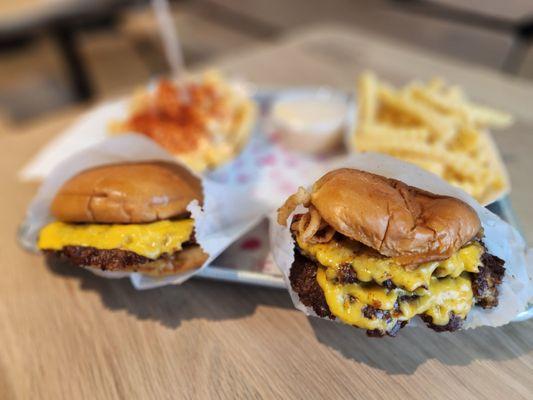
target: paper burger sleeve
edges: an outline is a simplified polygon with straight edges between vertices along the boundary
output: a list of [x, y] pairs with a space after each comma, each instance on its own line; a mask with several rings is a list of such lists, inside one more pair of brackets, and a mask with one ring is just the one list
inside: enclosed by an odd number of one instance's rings
[[[531, 272], [532, 252], [527, 250], [525, 242], [517, 230], [484, 207], [480, 205], [470, 196], [463, 191], [452, 186], [438, 177], [413, 165], [385, 155], [367, 153], [354, 155], [338, 160], [329, 166], [329, 170], [342, 167], [355, 168], [401, 181], [409, 185], [435, 193], [459, 198], [469, 204], [478, 213], [484, 232], [484, 242], [489, 252], [505, 261], [505, 274], [499, 289], [499, 305], [492, 309], [472, 308], [465, 322], [464, 328], [474, 328], [480, 326], [501, 326], [515, 319], [518, 315], [527, 316], [526, 309], [533, 300], [533, 288]], [[291, 287], [289, 276], [294, 259], [295, 244], [289, 228], [279, 225], [276, 220], [276, 213], [270, 215], [270, 238], [274, 260], [282, 273], [295, 307], [308, 315], [315, 315], [312, 309], [305, 306]], [[300, 206], [289, 216], [289, 222], [296, 213], [300, 213], [305, 209]], [[416, 325], [412, 321], [408, 326]], [[314, 182], [303, 182], [310, 185]]]
[[[257, 223], [263, 214], [260, 205], [249, 201], [249, 187], [241, 185], [228, 185], [215, 182], [197, 175], [202, 182], [204, 200], [202, 208], [195, 199], [186, 207], [191, 213], [194, 223], [196, 241], [209, 256], [201, 268], [163, 277], [155, 277], [138, 273], [113, 272], [90, 269], [99, 275], [110, 278], [129, 276], [134, 286], [139, 289], [151, 288], [171, 284], [180, 284], [206, 266], [228, 246]], [[139, 134], [126, 134], [107, 139], [102, 142], [73, 154], [57, 165], [46, 178], [30, 205], [24, 222], [19, 233], [19, 239], [26, 248], [35, 250], [40, 230], [53, 219], [50, 213], [50, 205], [56, 193], [67, 180], [83, 170], [105, 164], [139, 161], [160, 161], [177, 162], [175, 158], [151, 140]]]

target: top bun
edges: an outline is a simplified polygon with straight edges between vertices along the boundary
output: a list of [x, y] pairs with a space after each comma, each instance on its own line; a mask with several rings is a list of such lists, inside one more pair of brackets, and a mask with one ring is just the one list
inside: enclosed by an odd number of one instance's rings
[[480, 221], [476, 213], [469, 205], [458, 199], [434, 194], [407, 185], [399, 181], [355, 169], [338, 169], [328, 173], [315, 183], [311, 197], [311, 202], [325, 221], [337, 231], [346, 236], [373, 248], [387, 257], [393, 257], [402, 264], [418, 264], [424, 262], [449, 258], [456, 251], [474, 238], [480, 231]]
[[146, 223], [171, 218], [187, 212], [186, 208], [193, 199], [203, 200], [201, 181], [185, 168], [173, 163], [156, 161], [113, 164], [101, 166], [84, 171], [69, 179], [60, 189], [52, 202], [51, 211], [54, 217], [64, 222], [125, 223]]

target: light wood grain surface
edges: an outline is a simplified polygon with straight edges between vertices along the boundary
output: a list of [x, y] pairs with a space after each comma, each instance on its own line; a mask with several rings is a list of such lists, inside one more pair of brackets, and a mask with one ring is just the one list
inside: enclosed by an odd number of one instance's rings
[[[293, 309], [287, 292], [191, 279], [182, 286], [136, 292], [127, 280], [105, 280], [63, 264], [47, 266], [40, 256], [24, 252], [16, 243], [15, 231], [37, 186], [18, 182], [15, 173], [45, 143], [80, 114], [77, 109], [14, 133], [0, 135], [1, 216], [0, 278], [0, 399], [205, 398], [382, 398], [525, 399], [533, 397], [533, 321], [511, 324], [501, 328], [485, 328], [451, 334], [437, 334], [427, 329], [404, 329], [396, 339], [370, 339], [354, 328], [310, 318]], [[508, 164], [514, 184], [513, 198], [531, 244], [530, 211], [533, 190], [530, 185], [533, 114], [527, 113], [533, 101], [532, 85], [478, 69], [472, 69], [432, 55], [424, 55], [350, 31], [325, 28], [298, 35], [273, 46], [220, 61], [222, 67], [263, 84], [325, 84], [349, 88], [360, 69], [371, 67], [395, 81], [441, 74], [466, 86], [473, 96], [496, 106], [504, 106], [518, 115], [518, 125], [497, 137]]]

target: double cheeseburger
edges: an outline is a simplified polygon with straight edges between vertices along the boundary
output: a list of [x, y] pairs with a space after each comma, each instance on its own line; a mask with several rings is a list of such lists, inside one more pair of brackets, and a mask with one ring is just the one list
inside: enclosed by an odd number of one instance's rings
[[434, 331], [455, 331], [461, 327], [472, 307], [492, 308], [498, 306], [498, 287], [504, 275], [504, 261], [488, 253], [482, 241], [482, 231], [480, 221], [476, 213], [469, 205], [455, 198], [433, 194], [391, 179], [355, 169], [340, 169], [329, 172], [317, 181], [309, 192], [301, 188], [289, 198], [278, 211], [278, 222], [284, 226], [298, 204], [308, 207], [306, 214], [296, 214], [290, 222], [290, 228], [295, 241], [295, 257], [289, 275], [291, 286], [305, 306], [312, 308], [318, 316], [333, 319], [367, 330], [368, 336], [393, 336], [412, 319], [418, 315]]
[[66, 259], [74, 265], [112, 271], [139, 272], [156, 276], [176, 273], [200, 267], [208, 257], [196, 242], [194, 236], [194, 223], [187, 209], [188, 204], [195, 199], [201, 202], [203, 198], [201, 182], [186, 169], [176, 164], [164, 162], [139, 162], [106, 165], [83, 171], [66, 182], [57, 193], [51, 205], [51, 213], [58, 220], [45, 226], [40, 232], [38, 247], [46, 253]]

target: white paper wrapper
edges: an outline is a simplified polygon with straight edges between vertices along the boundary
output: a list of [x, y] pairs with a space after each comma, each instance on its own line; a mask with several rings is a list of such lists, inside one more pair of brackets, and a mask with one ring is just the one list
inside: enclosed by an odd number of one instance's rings
[[[496, 215], [480, 205], [471, 197], [463, 191], [450, 185], [438, 177], [415, 166], [385, 155], [368, 153], [349, 156], [343, 160], [339, 160], [329, 165], [327, 170], [342, 167], [351, 167], [403, 181], [407, 184], [435, 193], [452, 196], [463, 200], [475, 209], [481, 220], [485, 235], [484, 241], [489, 252], [505, 260], [506, 273], [500, 288], [499, 306], [491, 310], [484, 310], [478, 307], [473, 307], [465, 324], [465, 328], [474, 328], [480, 326], [500, 326], [509, 322], [526, 309], [528, 302], [533, 301], [533, 284], [529, 275], [527, 262], [531, 262], [531, 251], [526, 262], [526, 244], [516, 229], [502, 220]], [[294, 259], [294, 242], [288, 228], [277, 225], [276, 216], [272, 213], [271, 218], [270, 238], [274, 258], [283, 275], [295, 307], [306, 314], [315, 316], [315, 313], [300, 302], [298, 296], [292, 289], [288, 278], [290, 269]], [[311, 185], [313, 181], [301, 183]], [[302, 211], [300, 207], [295, 213]]]
[[[176, 162], [175, 158], [151, 140], [141, 135], [127, 134], [107, 139], [91, 147], [70, 156], [58, 164], [48, 175], [28, 209], [27, 216], [20, 233], [22, 242], [28, 247], [35, 248], [39, 232], [42, 227], [53, 220], [49, 212], [50, 205], [56, 193], [65, 181], [80, 171], [99, 165], [119, 162], [153, 160]], [[249, 203], [249, 190], [248, 186], [223, 184], [204, 178], [202, 181], [204, 193], [204, 208], [200, 208], [196, 200], [187, 206], [194, 219], [196, 240], [209, 255], [205, 267], [229, 245], [258, 222], [263, 212], [253, 203]], [[160, 278], [134, 273], [121, 273], [92, 271], [106, 277], [119, 277], [130, 276], [133, 285], [139, 289], [151, 288], [171, 284], [179, 284], [198, 272], [197, 270]]]

